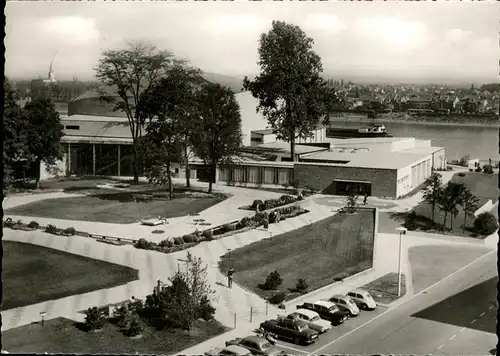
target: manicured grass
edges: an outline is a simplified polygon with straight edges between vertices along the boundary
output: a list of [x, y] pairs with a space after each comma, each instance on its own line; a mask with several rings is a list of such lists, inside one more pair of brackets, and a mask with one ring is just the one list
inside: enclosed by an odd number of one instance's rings
[[404, 296], [406, 292], [406, 286], [405, 275], [401, 273], [401, 292], [398, 298], [398, 273], [389, 273], [361, 287], [361, 289], [367, 290], [371, 294], [373, 298], [377, 303], [384, 304], [389, 304], [400, 298]]
[[67, 319], [59, 318], [47, 321], [43, 327], [37, 323], [2, 332], [2, 348], [12, 353], [41, 353], [45, 352], [67, 354], [73, 353], [84, 354], [102, 354], [106, 353], [115, 354], [173, 354], [227, 331], [225, 327], [216, 321], [207, 322], [195, 321], [193, 330], [189, 333], [178, 329], [170, 329], [158, 330], [152, 327], [147, 327], [143, 333], [143, 338], [135, 340], [123, 335], [117, 327], [107, 322], [102, 332], [96, 333], [86, 332], [77, 327], [73, 321]]
[[458, 174], [454, 174], [451, 180], [451, 182], [464, 184], [469, 189], [471, 193], [479, 199], [479, 206], [483, 205], [486, 201], [491, 199], [494, 203], [497, 200], [500, 194], [498, 190], [498, 176], [495, 174], [489, 174], [474, 172], [464, 172], [465, 176], [459, 176]]
[[[104, 194], [86, 195], [79, 197], [75, 197], [43, 200], [5, 210], [5, 214], [75, 220], [125, 224], [160, 216], [168, 218], [183, 216], [200, 212], [226, 199], [227, 195], [217, 194], [210, 195], [202, 193], [196, 196], [188, 195], [183, 191], [176, 192], [173, 200], [169, 200], [164, 196], [145, 201], [135, 201], [136, 192], [115, 192]], [[165, 190], [162, 195], [166, 195]]]
[[416, 246], [409, 249], [409, 258], [412, 274], [413, 287], [415, 294], [432, 285], [488, 252], [489, 248], [472, 246]]
[[393, 213], [387, 212], [379, 212], [378, 217], [379, 217], [379, 221], [378, 225], [379, 229], [378, 233], [393, 233], [391, 234], [397, 233], [395, 229], [402, 226], [402, 221], [398, 221], [395, 217]]
[[[310, 291], [332, 283], [337, 279], [346, 277], [372, 267], [374, 235], [374, 209], [359, 209], [356, 214], [338, 214], [304, 227], [264, 240], [259, 241], [235, 250], [231, 252], [231, 260], [227, 255], [223, 256], [219, 266], [224, 274], [230, 266], [235, 269], [234, 281], [262, 296], [267, 297], [273, 293], [259, 288], [259, 284], [264, 283], [267, 276], [276, 269], [284, 279], [280, 290], [288, 293], [294, 290], [298, 279], [305, 278], [309, 286]], [[288, 299], [294, 298], [298, 294], [290, 293]]]
[[131, 268], [67, 253], [61, 251], [30, 244], [8, 241], [3, 241], [3, 299], [1, 309], [4, 310], [39, 303], [45, 301], [117, 286], [138, 279], [138, 271]]

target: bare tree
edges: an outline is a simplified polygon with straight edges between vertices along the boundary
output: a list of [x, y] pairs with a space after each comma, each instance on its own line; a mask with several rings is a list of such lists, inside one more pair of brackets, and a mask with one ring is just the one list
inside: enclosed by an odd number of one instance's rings
[[136, 115], [136, 109], [141, 93], [151, 87], [154, 82], [163, 75], [165, 71], [173, 62], [183, 62], [176, 60], [171, 52], [157, 49], [154, 45], [141, 41], [130, 42], [127, 49], [111, 49], [103, 51], [102, 55], [95, 70], [97, 78], [112, 91], [114, 95], [107, 93], [101, 93], [101, 98], [106, 101], [114, 103], [114, 110], [125, 112], [133, 141], [133, 165], [134, 183], [138, 182], [139, 173], [138, 164], [138, 138], [142, 136], [143, 123]]

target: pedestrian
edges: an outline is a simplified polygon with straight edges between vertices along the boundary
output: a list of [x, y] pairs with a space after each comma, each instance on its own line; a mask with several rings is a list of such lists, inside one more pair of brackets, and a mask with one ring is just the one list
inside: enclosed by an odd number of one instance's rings
[[367, 195], [365, 194], [363, 202], [364, 205], [367, 205]]
[[232, 267], [230, 267], [227, 273], [228, 283], [228, 287], [231, 288], [232, 288], [233, 276], [233, 275], [235, 271]]

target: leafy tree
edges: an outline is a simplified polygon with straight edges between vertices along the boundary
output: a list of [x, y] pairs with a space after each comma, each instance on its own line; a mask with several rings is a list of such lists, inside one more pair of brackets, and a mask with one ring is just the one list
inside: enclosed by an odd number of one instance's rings
[[441, 196], [439, 200], [439, 206], [440, 210], [444, 212], [444, 220], [443, 224], [445, 230], [448, 214], [451, 217], [450, 222], [450, 228], [453, 229], [453, 219], [458, 213], [457, 205], [461, 204], [463, 194], [465, 187], [463, 184], [456, 183], [450, 182], [442, 191]]
[[215, 182], [217, 164], [230, 163], [233, 157], [238, 154], [238, 150], [241, 145], [242, 139], [240, 107], [233, 93], [230, 88], [219, 84], [205, 83], [202, 87], [197, 96], [198, 109], [197, 120], [198, 124], [196, 130], [193, 134], [191, 139], [196, 155], [209, 165], [211, 173], [208, 192], [212, 193], [212, 183]]
[[423, 199], [426, 203], [430, 205], [432, 209], [432, 221], [435, 222], [435, 209], [439, 202], [441, 198], [443, 188], [442, 185], [442, 175], [436, 172], [434, 172], [424, 181], [424, 187], [422, 190], [423, 195]]
[[114, 103], [114, 110], [124, 112], [127, 118], [133, 142], [133, 163], [134, 183], [138, 183], [139, 171], [138, 167], [139, 151], [139, 139], [142, 135], [143, 123], [138, 117], [136, 111], [141, 95], [144, 91], [151, 87], [158, 78], [162, 77], [166, 69], [169, 68], [174, 61], [173, 54], [168, 51], [159, 50], [153, 45], [143, 42], [129, 42], [127, 49], [111, 50], [107, 50], [103, 52], [96, 68], [95, 67], [96, 76], [101, 83], [109, 87], [116, 96], [110, 96], [103, 93], [102, 98], [103, 100]]
[[3, 152], [4, 174], [4, 187], [14, 179], [18, 172], [24, 169], [29, 156], [29, 147], [28, 145], [29, 139], [27, 134], [29, 125], [25, 113], [16, 101], [18, 97], [7, 78], [4, 78], [4, 100], [3, 123], [3, 140], [4, 148]]
[[121, 328], [126, 328], [129, 323], [131, 319], [132, 313], [130, 309], [129, 309], [127, 305], [122, 305], [114, 311], [113, 316], [113, 318], [118, 326]]
[[467, 218], [472, 215], [474, 214], [474, 213], [478, 208], [479, 203], [479, 199], [470, 193], [469, 189], [465, 190], [462, 196], [461, 204], [464, 212], [464, 222], [463, 227], [465, 228], [466, 226]]
[[350, 214], [355, 212], [357, 208], [358, 192], [354, 187], [350, 187], [347, 191], [347, 210]]
[[85, 312], [85, 325], [89, 331], [97, 330], [102, 328], [104, 324], [104, 319], [100, 310], [96, 307], [91, 307], [93, 308], [88, 308]]
[[246, 76], [244, 82], [244, 90], [250, 90], [253, 96], [259, 100], [258, 111], [262, 112], [269, 124], [276, 132], [278, 138], [290, 143], [291, 153], [291, 160], [295, 161], [295, 142], [297, 138], [310, 136], [312, 130], [322, 123], [326, 124], [328, 120], [328, 114], [333, 112], [336, 99], [334, 88], [321, 78], [322, 68], [321, 58], [312, 49], [313, 39], [308, 37], [299, 27], [280, 21], [273, 21], [271, 30], [267, 33], [263, 33], [260, 38], [259, 57], [259, 64], [262, 72], [251, 82]]
[[55, 165], [56, 161], [63, 159], [63, 152], [61, 146], [60, 141], [63, 136], [63, 124], [61, 126], [59, 114], [56, 110], [52, 100], [45, 98], [35, 98], [25, 105], [26, 116], [29, 123], [28, 136], [29, 140], [28, 145], [31, 158], [36, 164], [37, 169], [36, 174], [36, 185], [38, 190], [40, 179], [40, 165], [42, 161], [49, 166]]

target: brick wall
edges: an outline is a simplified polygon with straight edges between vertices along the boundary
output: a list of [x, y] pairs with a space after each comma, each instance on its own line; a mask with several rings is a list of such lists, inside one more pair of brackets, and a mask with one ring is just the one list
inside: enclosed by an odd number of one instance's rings
[[310, 186], [321, 191], [330, 186], [335, 179], [362, 181], [372, 182], [371, 196], [388, 197], [396, 197], [397, 177], [397, 170], [389, 170], [347, 167], [298, 163], [296, 162], [294, 168], [294, 177], [298, 180], [300, 187]]

